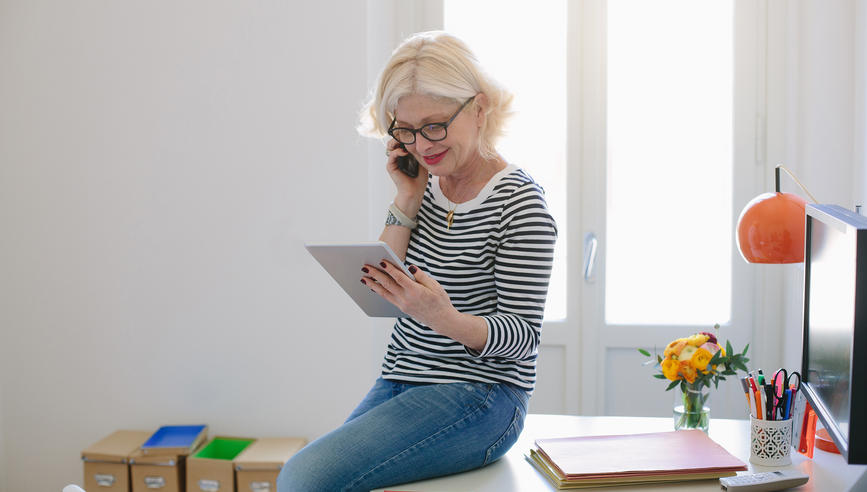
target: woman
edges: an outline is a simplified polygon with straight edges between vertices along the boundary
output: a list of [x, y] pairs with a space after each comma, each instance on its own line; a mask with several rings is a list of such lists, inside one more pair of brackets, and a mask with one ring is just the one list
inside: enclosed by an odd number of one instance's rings
[[[389, 263], [363, 266], [359, 280], [410, 316], [396, 321], [379, 380], [342, 426], [308, 445], [285, 465], [278, 481], [279, 491], [363, 491], [477, 468], [498, 459], [518, 440], [535, 380], [535, 363], [557, 231], [555, 223], [547, 210], [542, 189], [523, 170], [507, 162], [494, 148], [509, 112], [512, 96], [482, 69], [473, 53], [459, 39], [439, 31], [414, 35], [397, 48], [377, 82], [376, 89], [362, 113], [361, 133], [379, 138], [388, 135], [386, 168], [398, 191], [390, 207], [381, 239], [408, 265], [414, 280]], [[422, 164], [416, 178], [398, 169], [398, 157], [412, 155]]]

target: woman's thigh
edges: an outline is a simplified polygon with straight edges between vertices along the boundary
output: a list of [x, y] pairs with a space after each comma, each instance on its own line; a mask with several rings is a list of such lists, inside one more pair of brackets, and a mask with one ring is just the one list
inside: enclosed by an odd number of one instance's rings
[[412, 387], [363, 412], [339, 428], [309, 444], [291, 459], [282, 470], [277, 489], [282, 492], [345, 491], [361, 491], [474, 469], [498, 459], [513, 445], [521, 431], [526, 411], [526, 396], [522, 400], [520, 391], [500, 385], [453, 383]]
[[397, 385], [381, 378], [378, 378], [371, 389], [364, 398], [348, 417], [346, 422], [353, 420], [395, 396], [400, 387], [405, 385]]

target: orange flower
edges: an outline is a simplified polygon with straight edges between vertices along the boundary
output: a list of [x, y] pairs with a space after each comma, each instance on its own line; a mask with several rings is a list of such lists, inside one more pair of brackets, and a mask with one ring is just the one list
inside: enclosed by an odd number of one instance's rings
[[696, 352], [692, 358], [692, 363], [695, 368], [705, 374], [708, 374], [707, 366], [713, 356], [709, 351], [703, 348], [698, 348]]
[[679, 379], [678, 374], [680, 368], [680, 364], [675, 360], [670, 359], [666, 359], [661, 362], [661, 367], [663, 375], [669, 380], [674, 381]]
[[678, 356], [683, 348], [687, 343], [686, 339], [680, 338], [670, 343], [666, 348], [664, 352], [664, 358], [669, 358], [673, 355]]
[[679, 369], [683, 377], [687, 382], [692, 383], [696, 380], [697, 372], [693, 365], [691, 360], [688, 361], [681, 361]]

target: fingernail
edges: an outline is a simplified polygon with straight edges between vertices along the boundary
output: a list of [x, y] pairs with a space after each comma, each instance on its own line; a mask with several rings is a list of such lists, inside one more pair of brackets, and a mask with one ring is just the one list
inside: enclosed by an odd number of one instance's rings
[[384, 261], [380, 263], [381, 267], [383, 268], [387, 268], [387, 265]]
[[414, 274], [419, 270], [413, 265], [411, 265], [408, 270], [410, 271], [410, 273]]
[[365, 267], [364, 267], [360, 270], [365, 273], [369, 273], [369, 270]]
[[361, 279], [361, 283], [365, 284], [366, 286], [367, 284], [365, 279]]

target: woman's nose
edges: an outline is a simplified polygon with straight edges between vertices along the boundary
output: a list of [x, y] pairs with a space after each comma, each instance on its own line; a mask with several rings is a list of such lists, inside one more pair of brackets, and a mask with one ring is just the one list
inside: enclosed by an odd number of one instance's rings
[[415, 144], [416, 148], [419, 152], [423, 154], [427, 150], [434, 146], [434, 142], [428, 140], [420, 133], [416, 136], [416, 140]]

